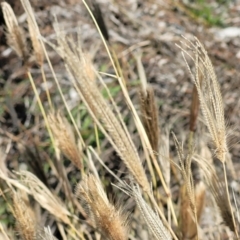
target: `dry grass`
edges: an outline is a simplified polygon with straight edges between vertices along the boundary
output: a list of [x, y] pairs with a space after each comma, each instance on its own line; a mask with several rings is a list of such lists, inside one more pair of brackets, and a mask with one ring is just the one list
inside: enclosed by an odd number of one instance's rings
[[80, 170], [81, 170], [82, 166], [82, 157], [78, 147], [76, 143], [75, 136], [70, 124], [68, 122], [60, 113], [54, 114], [53, 113], [48, 115], [49, 124], [54, 136], [55, 140], [56, 143], [63, 154]]
[[[41, 35], [30, 4], [27, 0], [21, 0], [27, 16], [29, 36], [32, 43], [34, 59], [41, 71], [43, 81], [46, 85], [46, 75], [44, 71], [45, 58], [51, 70], [68, 115], [74, 126], [74, 130], [61, 112], [56, 110], [50, 92], [46, 89], [48, 104], [43, 104], [31, 73], [31, 63], [27, 53], [29, 49], [25, 41], [23, 33], [9, 4], [1, 3], [7, 27], [8, 43], [24, 61], [27, 66], [26, 70], [48, 131], [50, 142], [49, 151], [53, 150], [55, 154], [43, 155], [47, 160], [46, 169], [42, 169], [42, 173], [48, 175], [45, 185], [36, 175], [28, 171], [18, 171], [11, 173], [4, 168], [5, 156], [1, 159], [1, 169], [0, 176], [5, 189], [3, 196], [10, 207], [21, 239], [55, 239], [54, 234], [60, 239], [103, 239], [116, 240], [139, 239], [211, 239], [205, 230], [201, 220], [204, 216], [206, 197], [211, 194], [219, 210], [211, 206], [209, 214], [215, 215], [216, 211], [221, 216], [225, 226], [228, 230], [227, 237], [238, 238], [238, 227], [236, 221], [237, 206], [232, 203], [233, 199], [232, 193], [228, 190], [228, 182], [226, 165], [228, 149], [223, 102], [219, 84], [207, 52], [197, 38], [193, 42], [186, 40], [180, 48], [194, 84], [189, 119], [189, 131], [187, 135], [187, 144], [174, 134], [170, 137], [166, 136], [159, 126], [159, 112], [153, 89], [147, 82], [140, 56], [135, 55], [138, 72], [141, 80], [140, 106], [141, 122], [128, 91], [127, 82], [120, 73], [124, 71], [115, 56], [111, 56], [107, 43], [103, 40], [116, 73], [101, 75], [96, 69], [93, 63], [94, 56], [82, 49], [81, 41], [73, 36], [66, 35], [56, 22], [56, 39], [54, 43], [46, 40]], [[84, 106], [95, 125], [95, 141], [102, 152], [114, 149], [120, 161], [113, 161], [87, 144], [81, 134], [81, 124], [72, 115], [59, 81], [49, 57], [49, 46], [62, 58], [68, 82], [81, 99], [79, 105]], [[104, 82], [105, 75], [117, 80], [123, 93], [122, 99], [128, 106], [136, 127], [139, 138], [139, 148], [135, 145], [127, 125], [118, 105]], [[197, 138], [198, 129], [202, 129], [200, 139], [208, 131], [214, 146], [213, 157], [218, 159], [222, 166], [223, 181], [216, 177], [216, 167], [212, 158], [200, 153]], [[67, 165], [60, 156], [59, 151], [72, 163]], [[108, 200], [112, 193], [119, 206]], [[100, 11], [97, 4], [93, 1], [94, 11]], [[102, 95], [102, 88], [108, 91], [107, 97]], [[194, 65], [194, 70], [190, 67], [188, 56]], [[46, 220], [46, 212], [51, 213], [50, 220]], [[11, 201], [4, 196], [10, 191]], [[98, 133], [105, 136], [101, 143]], [[7, 236], [6, 230], [0, 230]], [[74, 175], [74, 182], [69, 176]], [[198, 111], [201, 107], [202, 117]], [[31, 202], [37, 207], [34, 209]]]
[[26, 40], [25, 35], [22, 29], [18, 24], [18, 22], [14, 13], [10, 5], [6, 2], [2, 2], [1, 5], [3, 13], [4, 18], [6, 23], [7, 29], [7, 37], [9, 46], [11, 46], [15, 51], [20, 58], [22, 58], [23, 61], [27, 61], [28, 57], [28, 55], [26, 45]]
[[126, 219], [121, 212], [121, 210], [117, 210], [109, 201], [98, 179], [93, 176], [94, 175], [90, 175], [85, 177], [81, 183], [77, 185], [76, 191], [76, 195], [81, 200], [85, 201], [86, 205], [89, 210], [89, 214], [92, 215], [94, 221], [98, 230], [102, 232], [105, 237], [110, 240], [125, 240], [128, 238], [127, 235]]
[[36, 238], [36, 229], [37, 223], [35, 222], [36, 220], [34, 214], [29, 208], [29, 203], [28, 201], [26, 206], [26, 204], [21, 197], [21, 195], [17, 193], [14, 193], [13, 196], [13, 212], [14, 216], [17, 221], [17, 226], [16, 224], [18, 234], [22, 237], [22, 239], [30, 240], [34, 238]]
[[149, 140], [152, 147], [153, 151], [157, 153], [159, 149], [159, 142], [160, 132], [158, 124], [158, 113], [154, 95], [154, 91], [152, 87], [148, 85], [146, 89], [141, 91], [140, 93], [141, 109], [142, 120], [146, 131], [148, 135]]

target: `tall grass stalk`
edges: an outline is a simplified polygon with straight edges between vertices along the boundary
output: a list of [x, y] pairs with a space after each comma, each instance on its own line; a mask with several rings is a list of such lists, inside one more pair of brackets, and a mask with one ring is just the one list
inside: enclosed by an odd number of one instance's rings
[[[56, 188], [48, 187], [35, 175], [28, 171], [15, 172], [9, 177], [7, 171], [0, 170], [0, 177], [8, 187], [13, 201], [11, 208], [19, 228], [19, 232], [23, 240], [36, 239], [55, 239], [49, 226], [38, 228], [35, 217], [31, 220], [31, 203], [27, 199], [26, 204], [22, 200], [25, 194], [29, 195], [44, 209], [51, 213], [54, 220], [54, 224], [63, 239], [91, 239], [94, 234], [98, 239], [124, 240], [135, 237], [136, 232], [130, 230], [131, 224], [123, 210], [110, 201], [103, 184], [108, 179], [101, 175], [103, 170], [95, 160], [99, 162], [113, 177], [120, 185], [116, 197], [121, 196], [123, 191], [133, 200], [140, 211], [140, 215], [145, 221], [144, 225], [137, 214], [137, 225], [141, 223], [140, 228], [146, 225], [150, 236], [158, 240], [183, 239], [200, 239], [200, 220], [203, 210], [206, 189], [202, 179], [203, 174], [226, 226], [238, 236], [238, 229], [231, 200], [231, 194], [228, 189], [228, 182], [226, 165], [228, 149], [227, 142], [227, 133], [225, 125], [223, 102], [219, 85], [212, 64], [204, 47], [196, 38], [194, 42], [186, 40], [180, 48], [188, 70], [193, 80], [194, 85], [190, 115], [190, 123], [187, 153], [173, 133], [173, 138], [177, 152], [177, 156], [170, 156], [169, 149], [170, 145], [169, 140], [164, 141], [164, 135], [160, 129], [158, 122], [158, 112], [153, 89], [147, 82], [147, 78], [141, 60], [141, 54], [135, 54], [136, 63], [141, 81], [142, 120], [139, 116], [130, 97], [120, 64], [115, 53], [103, 35], [95, 17], [85, 0], [83, 2], [94, 22], [107, 52], [115, 74], [104, 74], [117, 80], [123, 94], [124, 99], [132, 115], [138, 132], [149, 172], [144, 169], [144, 165], [116, 103], [101, 75], [94, 67], [91, 57], [82, 48], [81, 44], [76, 44], [72, 37], [68, 37], [62, 32], [58, 23], [55, 25], [56, 37], [56, 44], [49, 42], [41, 36], [33, 10], [28, 0], [20, 0], [27, 15], [28, 29], [33, 48], [33, 53], [36, 63], [40, 68], [47, 97], [49, 110], [44, 109], [44, 105], [40, 98], [31, 70], [25, 37], [9, 4], [5, 2], [1, 4], [7, 27], [8, 43], [16, 52], [26, 65], [26, 71], [55, 151], [56, 164], [49, 158], [52, 165], [46, 174], [56, 177]], [[65, 97], [62, 88], [50, 60], [45, 44], [49, 45], [62, 59], [71, 84], [79, 95], [94, 123], [94, 128], [97, 150], [85, 143]], [[209, 133], [214, 147], [214, 156], [222, 164], [224, 183], [219, 180], [214, 167], [207, 157], [200, 156], [194, 147], [199, 107], [202, 111], [204, 122]], [[100, 155], [102, 151], [98, 131], [103, 133], [126, 167], [129, 178], [125, 181], [117, 176], [107, 165]], [[64, 105], [74, 127], [74, 131], [62, 113], [55, 111], [54, 101], [47, 86], [47, 81], [44, 69], [44, 61], [47, 62]], [[178, 211], [173, 199], [171, 189], [172, 177], [170, 167], [172, 163], [181, 174], [181, 178], [176, 177], [179, 190], [178, 199], [181, 203]], [[72, 183], [68, 175], [74, 169], [78, 173], [74, 175], [78, 182], [75, 194], [72, 193]], [[62, 155], [69, 159], [73, 164], [70, 171], [63, 164]], [[103, 97], [98, 84], [101, 84], [108, 94], [108, 100]], [[194, 63], [196, 72], [192, 71], [188, 62], [188, 56]], [[8, 240], [9, 238], [1, 225], [0, 229]], [[194, 166], [196, 166], [199, 176], [194, 175]], [[178, 158], [179, 165], [171, 159]], [[160, 200], [155, 197], [163, 193]], [[131, 215], [135, 218], [135, 207]], [[77, 145], [79, 139], [81, 143], [81, 148]], [[64, 199], [64, 203], [60, 200], [59, 195]], [[119, 166], [113, 162], [114, 168]], [[85, 174], [86, 168], [89, 173]], [[163, 199], [166, 194], [167, 200]], [[178, 224], [177, 215], [180, 220]]]

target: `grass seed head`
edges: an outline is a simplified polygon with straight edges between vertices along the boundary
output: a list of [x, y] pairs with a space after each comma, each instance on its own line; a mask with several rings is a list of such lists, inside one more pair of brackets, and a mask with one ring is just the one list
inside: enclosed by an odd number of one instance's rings
[[93, 175], [89, 175], [84, 178], [82, 183], [78, 184], [76, 191], [76, 195], [86, 203], [88, 208], [89, 208], [92, 215], [95, 223], [105, 237], [110, 240], [127, 240], [127, 232], [125, 224], [126, 224], [126, 220], [122, 214], [120, 210], [116, 210], [116, 209], [109, 201], [103, 189], [101, 184]]
[[235, 226], [235, 221], [234, 221], [231, 209], [227, 196], [225, 183], [221, 182], [215, 174], [212, 174], [211, 178], [207, 180], [212, 194], [218, 207], [223, 220], [225, 223], [233, 232], [236, 231]]
[[22, 171], [17, 173], [21, 178], [21, 183], [25, 186], [27, 187], [30, 192], [30, 193], [41, 206], [46, 209], [58, 219], [67, 224], [71, 223], [70, 222], [69, 217], [70, 213], [65, 207], [59, 200], [35, 175], [27, 171]]
[[191, 203], [189, 198], [189, 194], [187, 189], [186, 184], [183, 184], [180, 191], [180, 198], [181, 202], [180, 211], [180, 228], [183, 239], [194, 239], [197, 235], [198, 233], [197, 228], [203, 211], [205, 199], [205, 187], [204, 183], [201, 181], [195, 185], [194, 190], [195, 200], [194, 198], [194, 203], [196, 211], [196, 215], [197, 219], [195, 219], [195, 217], [193, 213]]
[[49, 124], [55, 138], [56, 143], [57, 143], [59, 148], [66, 157], [70, 160], [71, 160], [74, 165], [78, 167], [79, 171], [82, 167], [82, 157], [76, 143], [74, 133], [71, 126], [67, 120], [59, 113], [55, 114], [52, 113], [48, 115]]
[[17, 230], [22, 239], [26, 240], [30, 240], [35, 239], [36, 235], [36, 227], [35, 216], [34, 216], [32, 211], [25, 203], [23, 199], [19, 193], [13, 193], [13, 214], [16, 220], [17, 224]]
[[195, 132], [197, 127], [197, 121], [199, 109], [199, 100], [196, 87], [195, 85], [193, 88], [192, 97], [192, 99], [190, 111], [190, 131]]
[[33, 48], [33, 53], [35, 57], [36, 63], [40, 66], [42, 66], [44, 59], [44, 55], [42, 47], [40, 42], [38, 38], [39, 33], [36, 28], [30, 17], [28, 16], [27, 20], [28, 22], [28, 28], [32, 44]]
[[[189, 45], [185, 44], [187, 49], [180, 47], [182, 49], [182, 53], [188, 69], [195, 84], [197, 90], [201, 108], [205, 121], [207, 127], [213, 142], [215, 146], [215, 153], [217, 158], [222, 162], [226, 162], [226, 154], [228, 151], [226, 137], [226, 129], [224, 115], [224, 110], [221, 92], [220, 88], [214, 69], [206, 51], [203, 46], [198, 39], [194, 39], [197, 40], [193, 43], [187, 40]], [[185, 55], [189, 56], [194, 62], [195, 66], [195, 73], [192, 72], [188, 63], [187, 62]]]
[[5, 22], [6, 23], [7, 31], [7, 39], [9, 46], [11, 46], [17, 54], [18, 56], [22, 58], [24, 62], [26, 62], [28, 58], [26, 41], [25, 36], [22, 29], [18, 24], [16, 17], [10, 5], [6, 2], [2, 2], [1, 5]]
[[163, 223], [159, 217], [150, 207], [143, 198], [140, 190], [139, 186], [132, 186], [132, 189], [130, 189], [130, 193], [134, 198], [137, 205], [140, 210], [141, 214], [143, 217], [155, 239], [160, 240], [171, 240], [172, 238], [170, 233]]

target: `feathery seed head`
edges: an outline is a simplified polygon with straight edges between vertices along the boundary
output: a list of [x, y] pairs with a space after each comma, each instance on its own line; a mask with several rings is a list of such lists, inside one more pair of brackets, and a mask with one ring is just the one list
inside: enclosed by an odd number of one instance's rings
[[76, 191], [76, 194], [80, 199], [85, 201], [93, 217], [94, 222], [98, 226], [102, 233], [107, 239], [112, 240], [127, 240], [127, 232], [125, 224], [126, 220], [122, 215], [121, 210], [116, 210], [114, 206], [110, 203], [103, 189], [101, 184], [93, 175], [89, 175], [84, 178], [82, 183], [78, 184]]
[[52, 113], [48, 115], [48, 118], [49, 124], [55, 138], [56, 143], [57, 143], [59, 148], [66, 157], [73, 162], [73, 164], [77, 166], [79, 170], [80, 169], [82, 168], [82, 157], [76, 144], [75, 137], [71, 126], [67, 120], [59, 113], [56, 114]]
[[28, 58], [27, 49], [25, 37], [21, 28], [18, 24], [16, 17], [10, 5], [6, 2], [2, 2], [1, 4], [4, 18], [7, 28], [7, 39], [9, 46], [10, 46], [14, 49], [18, 56], [22, 58], [26, 62]]
[[[188, 69], [197, 89], [199, 99], [201, 108], [205, 121], [205, 123], [211, 136], [213, 142], [215, 146], [215, 153], [217, 158], [222, 162], [226, 162], [226, 154], [228, 151], [226, 137], [226, 131], [224, 115], [224, 110], [220, 88], [217, 78], [215, 74], [214, 69], [206, 51], [203, 46], [197, 38], [194, 44], [186, 39], [190, 45], [185, 44], [187, 49], [180, 47], [181, 50]], [[194, 62], [195, 66], [195, 75], [191, 70], [189, 65], [186, 59], [185, 54], [191, 58]], [[192, 56], [191, 51], [194, 55]]]
[[133, 196], [142, 215], [148, 226], [154, 237], [158, 240], [171, 240], [172, 238], [170, 233], [163, 223], [159, 217], [150, 207], [143, 198], [140, 190], [139, 186], [132, 186], [132, 189], [129, 190], [129, 193]]
[[27, 22], [28, 20], [28, 28], [32, 44], [33, 48], [33, 52], [35, 57], [36, 62], [40, 67], [43, 64], [44, 58], [43, 50], [40, 42], [38, 38], [39, 32], [32, 21], [32, 17], [31, 19], [28, 15]]
[[235, 224], [234, 217], [232, 214], [231, 208], [229, 204], [227, 196], [225, 183], [222, 183], [214, 173], [212, 173], [212, 176], [207, 179], [208, 183], [209, 186], [212, 194], [218, 207], [223, 220], [228, 227], [234, 232], [236, 230], [235, 228]]
[[34, 222], [35, 218], [34, 219], [33, 213], [30, 209], [24, 202], [19, 193], [13, 193], [13, 213], [15, 218], [17, 222], [17, 229], [19, 234], [22, 238], [23, 239], [27, 240], [31, 240], [35, 238], [36, 236], [36, 222]]
[[68, 224], [70, 223], [69, 217], [70, 213], [64, 206], [65, 205], [61, 204], [57, 197], [53, 195], [51, 191], [33, 174], [27, 171], [23, 171], [16, 173], [21, 176], [21, 182], [23, 185], [27, 187], [30, 192], [30, 194], [34, 197], [36, 201], [38, 201], [41, 206], [46, 209], [52, 214], [59, 219], [65, 223]]
[[193, 204], [195, 205], [194, 207], [196, 210], [196, 215], [197, 219], [195, 219], [195, 217], [193, 213], [193, 208], [191, 205], [191, 200], [189, 199], [189, 195], [186, 184], [183, 184], [181, 188], [180, 195], [181, 204], [180, 209], [180, 228], [183, 239], [194, 239], [197, 235], [197, 231], [198, 223], [201, 217], [203, 210], [205, 199], [205, 187], [204, 183], [201, 181], [194, 186], [194, 200]]

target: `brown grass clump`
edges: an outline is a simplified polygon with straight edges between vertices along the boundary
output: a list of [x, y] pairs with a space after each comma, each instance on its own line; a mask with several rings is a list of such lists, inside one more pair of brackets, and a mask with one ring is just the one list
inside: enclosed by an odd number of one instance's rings
[[97, 227], [106, 238], [110, 240], [127, 240], [126, 219], [122, 214], [120, 210], [116, 210], [116, 209], [109, 201], [103, 189], [101, 184], [97, 178], [92, 175], [89, 175], [84, 178], [82, 183], [78, 184], [76, 191], [76, 195], [82, 200], [86, 203], [93, 217], [93, 219]]
[[199, 221], [201, 217], [203, 211], [205, 199], [205, 186], [203, 182], [198, 180], [199, 181], [194, 181], [193, 177], [193, 173], [191, 169], [193, 157], [193, 152], [189, 152], [187, 156], [185, 156], [182, 147], [177, 140], [175, 134], [174, 137], [175, 143], [178, 153], [180, 164], [180, 170], [182, 174], [183, 178], [183, 183], [181, 187], [180, 194], [181, 205], [180, 208], [180, 228], [183, 239], [187, 238], [188, 239], [193, 239], [198, 238], [198, 229]]

